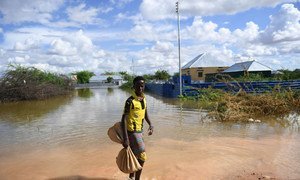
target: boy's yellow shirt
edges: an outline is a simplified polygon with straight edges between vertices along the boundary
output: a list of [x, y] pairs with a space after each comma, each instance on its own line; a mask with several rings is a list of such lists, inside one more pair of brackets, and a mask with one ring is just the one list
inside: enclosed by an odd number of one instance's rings
[[132, 95], [133, 97], [132, 102], [130, 106], [130, 109], [127, 120], [127, 130], [131, 132], [142, 132], [143, 130], [143, 121], [145, 117], [146, 107], [146, 100], [144, 94], [142, 94], [144, 100], [140, 101], [134, 92]]

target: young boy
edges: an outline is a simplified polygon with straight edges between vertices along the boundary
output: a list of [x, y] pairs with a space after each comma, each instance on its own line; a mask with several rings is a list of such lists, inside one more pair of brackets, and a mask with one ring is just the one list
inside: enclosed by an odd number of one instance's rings
[[[143, 123], [145, 119], [149, 125], [148, 135], [152, 135], [153, 131], [153, 127], [149, 118], [147, 112], [146, 100], [144, 95], [145, 81], [142, 76], [137, 76], [133, 81], [134, 93], [127, 100], [125, 104], [124, 112], [122, 116], [122, 125], [124, 136], [123, 134], [124, 140], [123, 145], [126, 149], [126, 147], [130, 146], [133, 152], [137, 158], [142, 167], [147, 158], [145, 151], [145, 146], [142, 135], [143, 129]], [[139, 180], [141, 175], [142, 170], [130, 174], [128, 178], [133, 179], [135, 174], [135, 180]]]

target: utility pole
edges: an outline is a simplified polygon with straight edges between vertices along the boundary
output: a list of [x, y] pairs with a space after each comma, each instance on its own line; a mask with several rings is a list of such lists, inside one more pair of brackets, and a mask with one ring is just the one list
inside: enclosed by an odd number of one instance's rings
[[181, 63], [180, 45], [181, 41], [180, 43], [180, 23], [179, 8], [179, 1], [177, 1], [176, 4], [177, 21], [178, 29], [178, 50], [179, 66], [179, 80], [180, 92], [180, 96], [182, 96], [182, 78]]

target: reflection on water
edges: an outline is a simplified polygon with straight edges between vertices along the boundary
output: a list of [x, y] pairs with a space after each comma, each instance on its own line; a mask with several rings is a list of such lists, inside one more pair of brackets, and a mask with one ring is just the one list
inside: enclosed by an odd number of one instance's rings
[[[89, 169], [79, 164], [99, 166], [101, 159], [108, 161], [107, 157], [115, 157], [115, 155], [110, 154], [113, 146], [106, 133], [108, 128], [118, 121], [120, 121], [125, 101], [130, 95], [129, 93], [118, 89], [82, 89], [74, 91], [75, 96], [70, 96], [54, 98], [42, 101], [33, 101], [3, 104], [0, 105], [0, 180], [1, 178], [1, 173], [6, 174], [11, 171], [10, 168], [2, 169], [7, 166], [1, 163], [14, 161], [18, 162], [20, 156], [24, 153], [24, 157], [27, 161], [23, 162], [22, 167], [32, 166], [35, 161], [34, 167], [46, 163], [51, 170], [43, 170], [47, 172], [61, 172], [56, 167], [56, 161], [58, 161], [66, 166], [72, 165], [80, 168], [76, 170]], [[299, 117], [296, 113], [282, 118], [274, 117], [262, 117], [263, 123], [245, 123], [217, 122], [207, 116], [207, 112], [198, 108], [197, 104], [192, 105], [173, 99], [167, 99], [151, 95], [147, 95], [147, 104], [150, 117], [155, 127], [155, 134], [152, 136], [145, 136], [145, 140], [148, 144], [150, 149], [155, 146], [155, 142], [162, 142], [159, 149], [163, 151], [176, 153], [183, 150], [185, 146], [177, 146], [178, 142], [183, 142], [187, 143], [200, 141], [198, 146], [194, 148], [193, 152], [197, 152], [197, 148], [204, 146], [209, 142], [212, 149], [217, 148], [213, 142], [221, 142], [225, 138], [228, 143], [223, 145], [222, 149], [228, 149], [233, 148], [232, 143], [236, 147], [243, 149], [235, 140], [246, 141], [247, 146], [258, 146], [263, 149], [268, 145], [261, 144], [255, 141], [264, 138], [268, 139], [273, 136], [277, 139], [285, 138], [287, 134], [292, 135], [291, 142], [299, 142], [294, 147], [300, 146], [299, 127]], [[176, 142], [169, 145], [171, 147], [177, 147], [174, 152], [167, 148], [166, 139]], [[66, 169], [63, 173], [58, 173], [56, 177], [67, 175], [77, 175], [75, 174], [69, 174]], [[52, 163], [42, 157], [46, 157], [44, 153], [50, 153], [49, 159], [54, 159]], [[225, 151], [221, 156], [232, 156], [229, 152]], [[97, 169], [97, 172], [106, 172], [107, 169]], [[99, 159], [92, 158], [97, 154]], [[114, 161], [110, 165], [114, 167]], [[193, 145], [189, 144], [186, 146], [191, 147]], [[154, 154], [160, 155], [153, 150]], [[185, 160], [178, 157], [180, 161]], [[84, 162], [77, 162], [77, 159]], [[35, 179], [45, 179], [43, 178], [32, 178]], [[146, 123], [145, 128], [149, 128]], [[206, 139], [204, 143], [201, 139]], [[243, 156], [242, 153], [237, 156]], [[58, 155], [60, 160], [56, 158]]]
[[107, 92], [109, 95], [113, 95], [114, 89], [115, 88], [109, 88], [111, 87], [107, 88]]
[[89, 98], [93, 96], [94, 95], [91, 89], [87, 88], [82, 88], [84, 89], [78, 89], [77, 92], [78, 96], [82, 98]]
[[49, 99], [44, 100], [26, 101], [14, 102], [2, 104], [0, 104], [0, 122], [3, 121], [9, 122], [13, 124], [25, 123], [42, 118], [44, 116], [56, 110], [62, 106], [71, 101], [72, 95], [64, 95], [66, 96], [61, 96]]

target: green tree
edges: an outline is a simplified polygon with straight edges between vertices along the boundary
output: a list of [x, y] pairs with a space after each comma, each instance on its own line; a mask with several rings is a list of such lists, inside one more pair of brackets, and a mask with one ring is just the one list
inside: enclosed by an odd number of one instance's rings
[[300, 71], [296, 69], [297, 70], [292, 71], [285, 69], [280, 70], [278, 71], [282, 73], [278, 75], [279, 79], [286, 80], [293, 80], [300, 79]]
[[122, 87], [120, 88], [127, 90], [131, 89], [133, 87], [133, 83], [132, 82], [134, 78], [134, 76], [129, 74], [125, 71], [121, 71], [123, 72], [119, 72], [119, 73], [124, 81], [128, 81], [120, 86]]
[[107, 76], [107, 83], [111, 83], [113, 81], [113, 77], [109, 76], [108, 78]]
[[155, 72], [155, 78], [158, 80], [167, 80], [171, 77], [169, 73], [165, 70], [159, 71], [161, 70], [159, 70]]
[[175, 72], [173, 75], [173, 76], [178, 77], [179, 77], [179, 72]]
[[81, 71], [74, 73], [73, 74], [73, 75], [77, 75], [77, 82], [80, 84], [89, 83], [90, 78], [93, 76], [94, 76], [96, 75], [92, 72], [88, 71], [84, 70], [86, 71]]
[[121, 71], [123, 72], [119, 72], [119, 73], [122, 77], [123, 80], [129, 82], [131, 82], [132, 81], [134, 77], [126, 72], [127, 71]]
[[146, 74], [142, 76], [144, 77], [146, 81], [148, 81], [156, 79], [155, 75], [150, 74]]
[[118, 73], [115, 72], [105, 71], [106, 72], [102, 74], [104, 75], [114, 75]]

